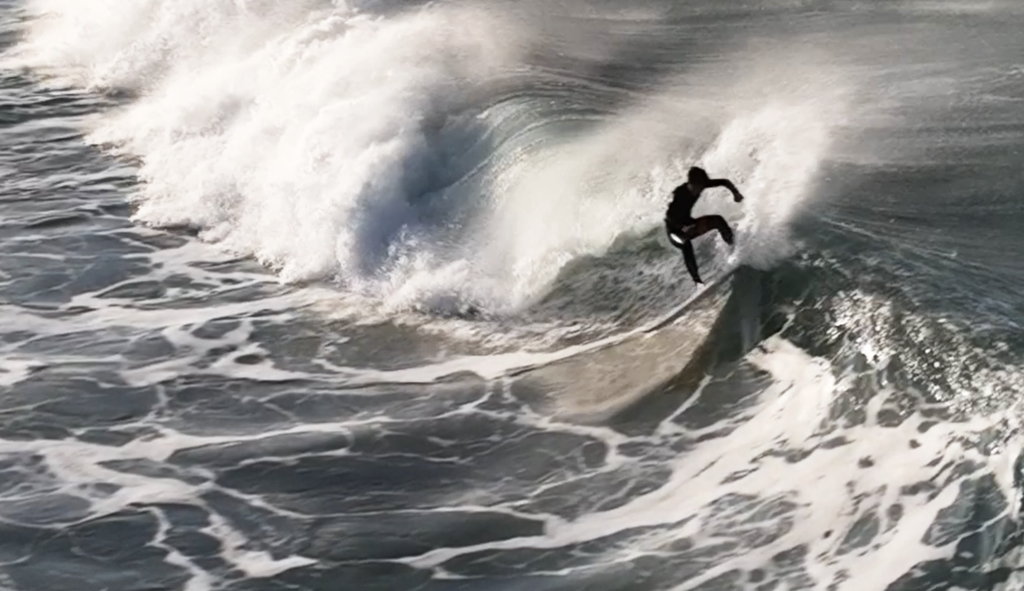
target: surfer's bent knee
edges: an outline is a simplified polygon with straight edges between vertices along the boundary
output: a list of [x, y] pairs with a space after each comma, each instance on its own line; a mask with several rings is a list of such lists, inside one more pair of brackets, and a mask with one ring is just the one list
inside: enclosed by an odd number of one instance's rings
[[681, 247], [693, 238], [693, 232], [696, 228], [696, 224], [692, 222], [684, 224], [677, 223], [666, 218], [665, 223], [666, 231], [670, 241], [675, 247]]

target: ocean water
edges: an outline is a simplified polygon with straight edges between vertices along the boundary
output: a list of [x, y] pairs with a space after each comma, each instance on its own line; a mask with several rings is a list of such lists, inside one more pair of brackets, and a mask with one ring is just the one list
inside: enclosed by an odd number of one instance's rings
[[[20, 591], [157, 590], [695, 590], [1024, 590], [1024, 431], [1024, 5], [1017, 0], [613, 0], [89, 0], [0, 0], [0, 588]], [[705, 192], [696, 213], [721, 213], [737, 230], [735, 249], [708, 235], [696, 245], [708, 287], [696, 290], [660, 225], [669, 194], [694, 164], [735, 181], [748, 199], [736, 205], [722, 189]]]

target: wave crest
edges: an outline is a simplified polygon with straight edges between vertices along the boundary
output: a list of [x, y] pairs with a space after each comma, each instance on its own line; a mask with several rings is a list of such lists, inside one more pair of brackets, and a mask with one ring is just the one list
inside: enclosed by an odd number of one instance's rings
[[[424, 7], [378, 13], [347, 3], [147, 0], [125, 5], [117, 1], [36, 0], [28, 6], [39, 17], [17, 54], [21, 62], [85, 86], [127, 88], [139, 93], [117, 112], [103, 116], [90, 137], [141, 159], [136, 218], [147, 225], [197, 227], [202, 238], [272, 266], [284, 281], [334, 279], [350, 292], [392, 308], [472, 306], [498, 311], [519, 308], [540, 296], [567, 263], [584, 255], [600, 255], [624, 235], [647, 231], [660, 223], [666, 196], [693, 162], [740, 181], [750, 200], [742, 209], [710, 196], [704, 200], [750, 230], [743, 258], [766, 265], [786, 251], [785, 225], [808, 193], [838, 109], [835, 92], [800, 94], [825, 68], [790, 66], [782, 77], [763, 58], [763, 48], [722, 57], [733, 65], [724, 72], [691, 68], [634, 93], [622, 107], [599, 106], [605, 114], [595, 119], [583, 109], [556, 114], [550, 103], [571, 103], [572, 91], [563, 80], [532, 63], [557, 26], [533, 32], [524, 17], [461, 5]], [[558, 47], [578, 41], [587, 59], [596, 60], [592, 35], [567, 36]], [[667, 248], [659, 264], [679, 266], [679, 254]], [[679, 288], [671, 272], [660, 287], [667, 294]]]

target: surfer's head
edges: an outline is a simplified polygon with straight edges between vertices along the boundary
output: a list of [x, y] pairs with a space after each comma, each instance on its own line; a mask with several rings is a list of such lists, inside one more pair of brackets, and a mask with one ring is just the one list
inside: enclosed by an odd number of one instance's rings
[[707, 185], [709, 181], [709, 177], [703, 169], [699, 167], [691, 167], [688, 172], [688, 183], [699, 187], [703, 187]]

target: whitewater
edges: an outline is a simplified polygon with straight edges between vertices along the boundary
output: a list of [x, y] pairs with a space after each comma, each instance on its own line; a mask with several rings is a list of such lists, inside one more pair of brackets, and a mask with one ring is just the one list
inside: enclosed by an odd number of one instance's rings
[[[390, 0], [0, 0], [0, 520], [0, 587], [14, 589], [370, 589], [877, 590], [1021, 588], [1023, 294], [1020, 223], [1024, 216], [1024, 9], [1010, 1], [568, 0], [399, 2]], [[706, 286], [694, 286], [662, 229], [665, 206], [691, 165], [734, 181], [747, 198], [736, 204], [725, 190], [706, 190], [694, 213], [723, 215], [737, 231], [735, 248], [709, 234], [696, 242]]]
[[[347, 293], [365, 296], [392, 309], [454, 302], [501, 313], [520, 308], [549, 286], [561, 267], [578, 256], [604, 253], [617, 237], [656, 226], [664, 195], [693, 160], [745, 182], [761, 223], [781, 227], [801, 199], [825, 148], [829, 130], [842, 115], [842, 81], [824, 65], [805, 58], [793, 65], [793, 49], [736, 48], [734, 72], [700, 71], [606, 98], [608, 92], [566, 79], [570, 73], [528, 62], [528, 52], [553, 51], [567, 31], [537, 26], [547, 15], [542, 5], [509, 7], [425, 6], [394, 14], [391, 6], [368, 8], [339, 3], [143, 2], [123, 11], [78, 3], [59, 4], [61, 19], [46, 18], [54, 8], [46, 3], [28, 5], [41, 18], [32, 25], [33, 37], [19, 50], [20, 64], [54, 73], [60, 81], [90, 88], [139, 93], [139, 99], [97, 121], [87, 137], [140, 160], [136, 220], [152, 226], [194, 228], [201, 238], [266, 264], [284, 281], [336, 280]], [[623, 103], [617, 117], [593, 122], [548, 101], [545, 95], [571, 84], [605, 102]], [[579, 59], [592, 61], [615, 49], [580, 24], [568, 24]], [[800, 87], [825, 82], [826, 91], [800, 97]], [[639, 35], [649, 23], [640, 21], [628, 35]], [[640, 137], [642, 148], [623, 150]]]

